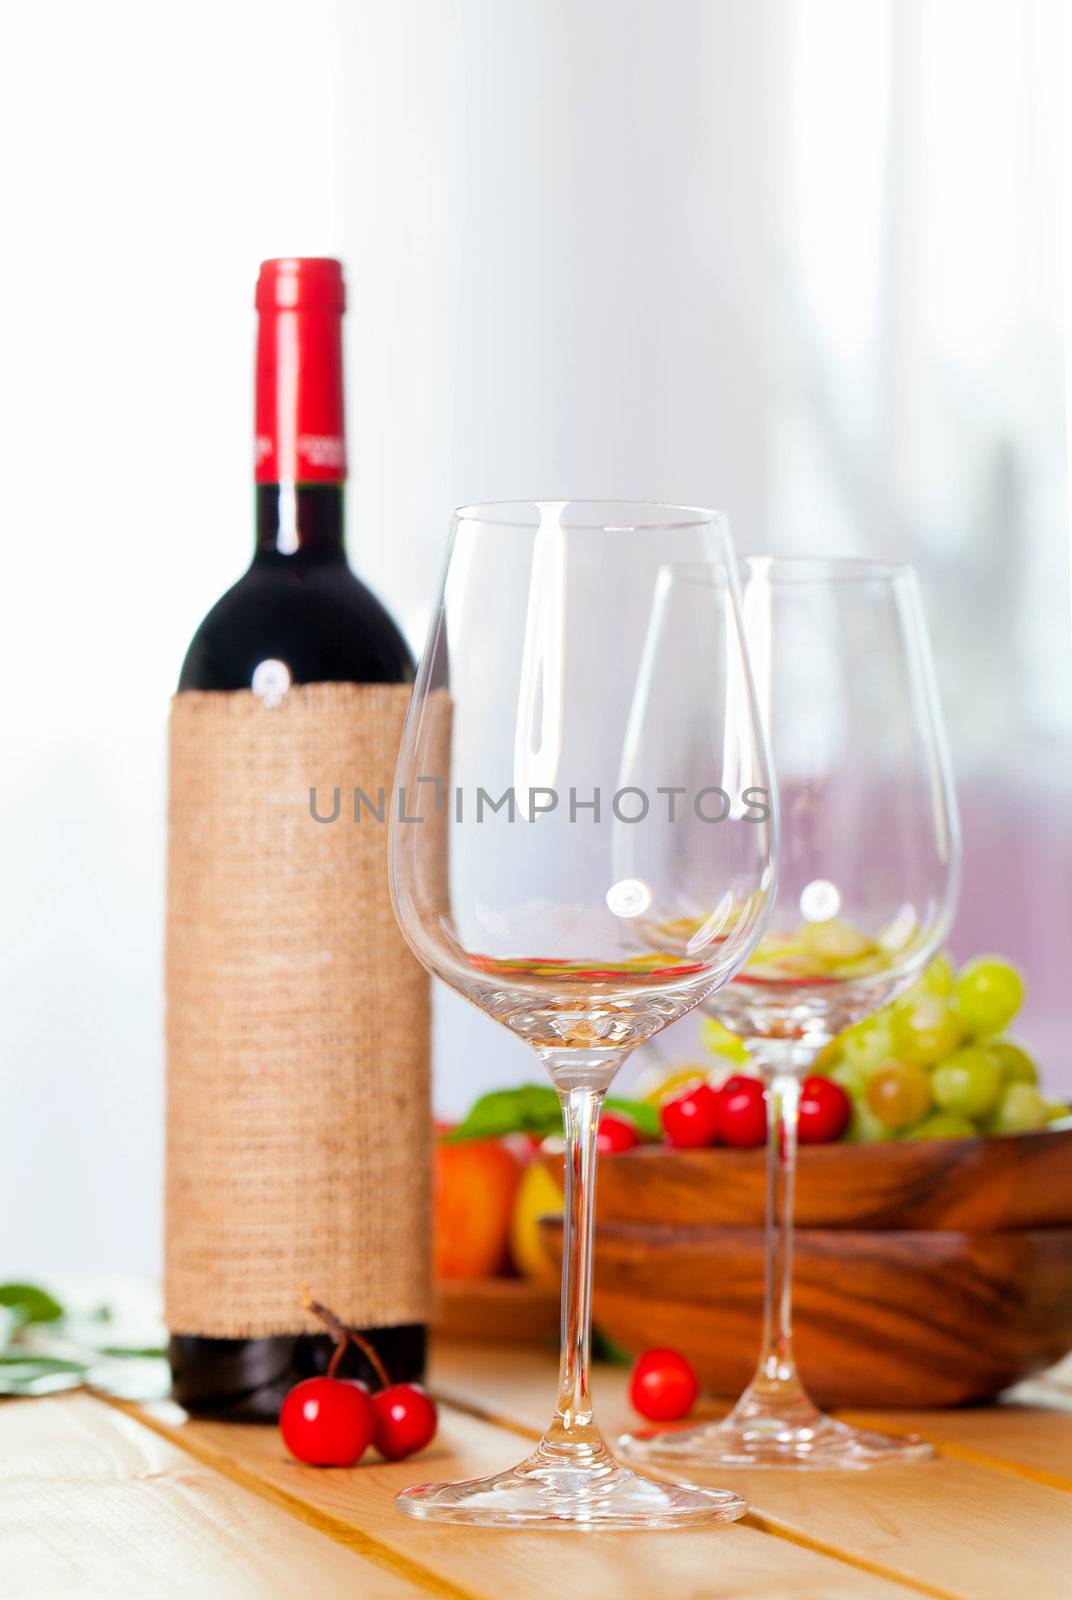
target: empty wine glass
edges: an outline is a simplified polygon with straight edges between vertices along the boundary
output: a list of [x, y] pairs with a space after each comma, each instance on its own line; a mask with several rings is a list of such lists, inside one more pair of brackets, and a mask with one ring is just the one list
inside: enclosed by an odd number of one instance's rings
[[[606, 1089], [631, 1050], [712, 994], [744, 963], [760, 935], [774, 887], [774, 819], [768, 758], [745, 653], [732, 545], [719, 513], [683, 508], [576, 502], [535, 502], [468, 508], [455, 515], [441, 594], [414, 689], [399, 761], [390, 839], [392, 890], [402, 932], [423, 964], [536, 1050], [560, 1097], [565, 1125], [562, 1338], [558, 1401], [547, 1433], [522, 1463], [489, 1478], [408, 1488], [397, 1502], [411, 1516], [498, 1525], [554, 1525], [592, 1528], [670, 1526], [740, 1517], [746, 1502], [727, 1491], [675, 1485], [638, 1475], [616, 1461], [594, 1422], [589, 1392], [592, 1213], [597, 1124]], [[672, 588], [667, 566], [695, 561], [708, 580], [683, 629], [661, 624]], [[658, 762], [633, 782], [637, 739], [658, 725]], [[724, 807], [713, 792], [735, 784]]]
[[[771, 925], [746, 967], [715, 999], [712, 1012], [747, 1043], [765, 1081], [768, 1112], [768, 1185], [764, 1327], [759, 1365], [749, 1387], [724, 1422], [621, 1440], [627, 1459], [666, 1467], [861, 1467], [917, 1459], [931, 1453], [924, 1441], [851, 1428], [820, 1413], [804, 1390], [794, 1362], [791, 1309], [793, 1199], [799, 1087], [821, 1047], [843, 1028], [875, 1010], [910, 984], [941, 945], [950, 925], [958, 883], [959, 843], [955, 797], [916, 580], [910, 568], [855, 560], [778, 560], [763, 556], [743, 563], [743, 612], [756, 689], [776, 764], [781, 819], [779, 889]], [[706, 573], [683, 570], [672, 581], [687, 591], [706, 582]]]

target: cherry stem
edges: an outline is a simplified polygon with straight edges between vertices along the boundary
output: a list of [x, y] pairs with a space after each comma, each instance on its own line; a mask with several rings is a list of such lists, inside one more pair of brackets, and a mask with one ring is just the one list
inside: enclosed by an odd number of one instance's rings
[[352, 1343], [363, 1353], [376, 1375], [382, 1388], [391, 1387], [391, 1379], [374, 1347], [358, 1332], [344, 1324], [329, 1308], [312, 1298], [307, 1285], [302, 1287], [302, 1305], [322, 1321], [336, 1342], [336, 1347], [326, 1373], [329, 1378], [333, 1378], [348, 1345]]
[[344, 1331], [342, 1337], [337, 1343], [327, 1369], [326, 1376], [331, 1379], [335, 1378], [338, 1367], [347, 1348], [351, 1341], [348, 1333]]

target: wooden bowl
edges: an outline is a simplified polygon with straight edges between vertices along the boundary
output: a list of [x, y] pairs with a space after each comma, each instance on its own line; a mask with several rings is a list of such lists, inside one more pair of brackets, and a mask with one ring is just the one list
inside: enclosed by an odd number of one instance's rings
[[[1003, 1230], [1012, 1228], [1072, 1225], [1072, 1127], [1026, 1134], [944, 1140], [908, 1140], [879, 1144], [831, 1144], [800, 1147], [795, 1202], [797, 1224], [802, 1228]], [[689, 1226], [762, 1225], [765, 1205], [766, 1151], [729, 1149], [675, 1150], [663, 1145], [650, 1145], [600, 1161], [596, 1204], [598, 1220]]]
[[[815, 1399], [826, 1406], [945, 1406], [986, 1399], [1072, 1350], [1072, 1129], [999, 1138], [805, 1147], [799, 1163], [795, 1273], [795, 1330], [801, 1371]], [[751, 1376], [759, 1348], [763, 1279], [764, 1151], [678, 1151], [651, 1145], [600, 1162], [594, 1314], [601, 1331], [630, 1353], [658, 1344], [669, 1344], [689, 1356], [707, 1390], [733, 1396]], [[547, 1218], [540, 1226], [551, 1250], [561, 1250], [561, 1221]]]

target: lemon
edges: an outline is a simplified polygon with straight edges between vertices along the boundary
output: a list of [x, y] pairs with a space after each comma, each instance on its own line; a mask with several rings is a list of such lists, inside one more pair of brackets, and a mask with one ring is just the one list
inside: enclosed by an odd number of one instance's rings
[[540, 1159], [536, 1158], [528, 1163], [516, 1196], [510, 1227], [510, 1251], [515, 1266], [526, 1278], [547, 1282], [557, 1282], [558, 1267], [541, 1240], [538, 1227], [539, 1217], [547, 1215], [562, 1215], [563, 1197], [561, 1189]]
[[658, 1106], [676, 1095], [705, 1081], [707, 1077], [706, 1069], [700, 1065], [688, 1063], [677, 1067], [648, 1069], [638, 1081], [635, 1092], [638, 1099], [645, 1103]]
[[742, 1040], [728, 1029], [716, 1017], [704, 1017], [701, 1029], [704, 1044], [711, 1052], [727, 1056], [733, 1060], [743, 1064], [749, 1060], [748, 1052]]

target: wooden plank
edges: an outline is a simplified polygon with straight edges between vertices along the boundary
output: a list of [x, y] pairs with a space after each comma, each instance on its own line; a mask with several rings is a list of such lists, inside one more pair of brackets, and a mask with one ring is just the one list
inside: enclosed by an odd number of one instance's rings
[[843, 1413], [849, 1421], [900, 1433], [915, 1432], [932, 1441], [943, 1456], [1010, 1473], [1072, 1493], [1072, 1417], [1068, 1403], [1064, 1408], [1007, 1404], [982, 1409], [938, 1412]]
[[[185, 1420], [175, 1407], [139, 1408], [143, 1419], [197, 1458], [308, 1520], [335, 1538], [376, 1547], [383, 1561], [393, 1555], [440, 1578], [447, 1593], [483, 1600], [545, 1600], [549, 1592], [613, 1595], [616, 1600], [653, 1600], [664, 1595], [717, 1595], [723, 1600], [913, 1600], [921, 1593], [942, 1597], [942, 1590], [899, 1585], [876, 1573], [842, 1563], [740, 1524], [712, 1528], [709, 1532], [631, 1532], [627, 1534], [586, 1534], [504, 1531], [423, 1524], [401, 1517], [391, 1503], [398, 1490], [421, 1479], [471, 1476], [507, 1467], [524, 1452], [515, 1433], [445, 1408], [437, 1442], [417, 1460], [392, 1465], [372, 1460], [352, 1470], [317, 1471], [289, 1460], [274, 1429]], [[488, 1351], [471, 1352], [473, 1371]]]
[[0, 1592], [14, 1600], [182, 1600], [195, 1595], [220, 1600], [344, 1600], [359, 1594], [366, 1600], [390, 1600], [419, 1593], [410, 1584], [314, 1532], [203, 1465], [112, 1407], [81, 1393], [0, 1403]]
[[[999, 1406], [947, 1411], [843, 1412], [846, 1420], [896, 1433], [915, 1432], [932, 1441], [943, 1455], [1011, 1472], [1072, 1491], [1072, 1387], [1063, 1388], [1056, 1375], [1021, 1385], [1014, 1393], [1024, 1399]], [[541, 1361], [519, 1360], [517, 1348], [481, 1349], [478, 1386], [473, 1382], [474, 1364], [470, 1347], [437, 1341], [433, 1356], [432, 1380], [438, 1392], [471, 1412], [518, 1426], [527, 1437], [541, 1428], [549, 1414], [553, 1385], [553, 1365], [545, 1356]], [[617, 1432], [633, 1423], [627, 1403], [625, 1371], [599, 1366], [596, 1370], [596, 1396], [616, 1409], [612, 1421]], [[698, 1417], [716, 1417], [725, 1413], [725, 1402], [702, 1401], [695, 1410]]]
[[[478, 1359], [472, 1345], [436, 1340], [432, 1349], [428, 1382], [437, 1395], [474, 1414], [516, 1429], [528, 1437], [540, 1434], [550, 1419], [556, 1390], [556, 1357], [550, 1352], [512, 1346], [481, 1346]], [[606, 1435], [611, 1438], [611, 1426], [622, 1432], [623, 1407], [627, 1409], [627, 1370], [599, 1363], [592, 1374], [597, 1415]], [[719, 1414], [721, 1407], [704, 1405], [697, 1414]]]
[[[1068, 1497], [1063, 1489], [993, 1469], [950, 1453], [933, 1463], [861, 1473], [730, 1472], [689, 1474], [699, 1482], [716, 1482], [748, 1496], [757, 1524], [913, 1584], [969, 1600], [1005, 1600], [1030, 1593], [1032, 1600], [1068, 1600]], [[483, 1416], [497, 1416], [533, 1436], [543, 1426], [553, 1390], [553, 1362], [527, 1350], [484, 1352], [479, 1368], [459, 1348], [445, 1347], [436, 1353], [433, 1381], [438, 1390]], [[599, 1418], [610, 1438], [636, 1424], [627, 1402], [628, 1374], [624, 1369], [599, 1367], [592, 1388]], [[927, 1432], [935, 1437], [954, 1413], [930, 1413]]]
[[947, 1459], [912, 1467], [886, 1468], [859, 1475], [844, 1473], [756, 1473], [719, 1476], [718, 1482], [750, 1494], [756, 1515], [773, 1526], [805, 1534], [821, 1546], [878, 1564], [906, 1580], [926, 1581], [965, 1600], [1001, 1600], [1030, 1595], [1033, 1600], [1069, 1600], [1069, 1516], [1065, 1492]]

